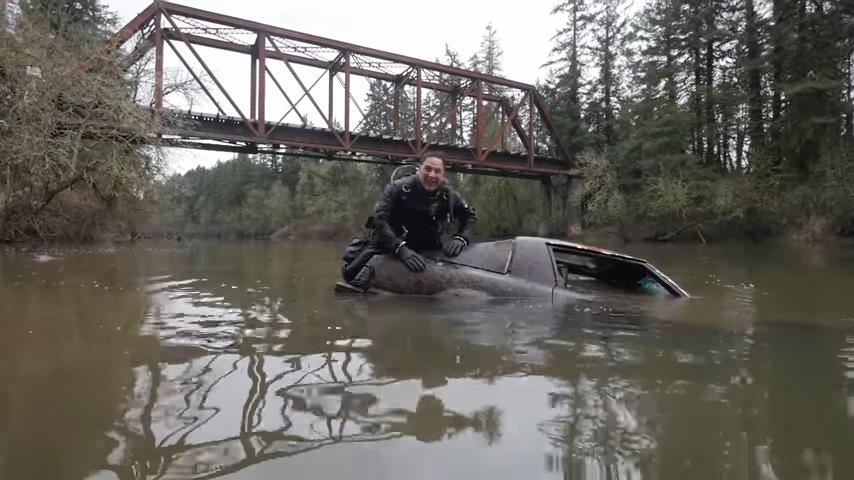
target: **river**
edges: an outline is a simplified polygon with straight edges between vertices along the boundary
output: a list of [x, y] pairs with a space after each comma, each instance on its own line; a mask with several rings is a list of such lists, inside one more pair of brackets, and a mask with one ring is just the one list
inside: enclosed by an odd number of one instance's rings
[[555, 307], [540, 300], [475, 298], [359, 297], [333, 294], [342, 244], [321, 242], [277, 243], [154, 242], [114, 247], [45, 247], [0, 251], [0, 479], [123, 479], [170, 478], [529, 479], [851, 479], [854, 469], [854, 248], [841, 246], [733, 245], [626, 245], [618, 250], [648, 259], [693, 295], [688, 301], [639, 299], [637, 304]]

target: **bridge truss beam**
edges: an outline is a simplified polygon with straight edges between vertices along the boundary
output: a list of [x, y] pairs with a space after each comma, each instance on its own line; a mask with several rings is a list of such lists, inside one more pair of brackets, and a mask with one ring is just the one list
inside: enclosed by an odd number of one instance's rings
[[[157, 0], [126, 25], [104, 47], [119, 62], [122, 69], [134, 67], [154, 50], [154, 87], [150, 105], [163, 144], [191, 148], [251, 152], [397, 163], [432, 152], [443, 154], [452, 170], [476, 173], [525, 177], [576, 175], [576, 164], [562, 143], [543, 100], [534, 86], [472, 71]], [[206, 111], [169, 104], [163, 76], [168, 61], [194, 80]], [[245, 59], [228, 62], [225, 74], [212, 65], [236, 54]], [[235, 85], [233, 73], [249, 65], [248, 72]]]

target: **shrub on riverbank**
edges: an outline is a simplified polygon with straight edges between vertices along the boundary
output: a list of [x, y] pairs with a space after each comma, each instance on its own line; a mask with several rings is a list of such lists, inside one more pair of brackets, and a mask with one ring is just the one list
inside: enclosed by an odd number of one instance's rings
[[699, 166], [683, 165], [679, 168], [663, 168], [645, 174], [638, 179], [621, 177], [613, 161], [603, 155], [589, 155], [583, 160], [585, 178], [582, 195], [583, 218], [587, 227], [596, 229], [615, 228], [624, 236], [660, 241], [679, 239], [749, 238], [754, 239], [785, 236], [800, 240], [817, 240], [834, 236], [851, 236], [854, 230], [854, 162], [840, 159], [821, 161], [807, 180], [777, 168], [758, 165], [748, 173], [732, 175], [708, 171]]
[[134, 104], [132, 84], [116, 73], [109, 62], [96, 62], [99, 66], [93, 69], [80, 68], [97, 50], [91, 44], [92, 32], [82, 31], [77, 36], [66, 30], [58, 31], [34, 17], [25, 19], [14, 33], [0, 29], [0, 179], [0, 242], [33, 239], [87, 239], [109, 229], [132, 230], [145, 204], [144, 199], [158, 170], [159, 160], [155, 153], [141, 146], [152, 128], [150, 116]]

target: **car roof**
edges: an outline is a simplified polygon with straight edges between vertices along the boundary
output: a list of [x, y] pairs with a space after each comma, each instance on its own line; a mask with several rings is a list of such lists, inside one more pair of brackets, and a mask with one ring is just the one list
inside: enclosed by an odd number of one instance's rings
[[551, 249], [564, 249], [571, 253], [599, 257], [604, 257], [641, 266], [674, 296], [688, 297], [688, 293], [646, 260], [606, 249], [585, 244], [543, 237], [527, 236], [519, 236], [512, 239], [478, 243], [474, 244], [459, 256], [452, 259], [445, 259], [449, 262], [500, 274], [509, 274], [514, 277], [545, 285], [556, 285], [555, 260]]
[[597, 253], [609, 256], [615, 256], [630, 260], [648, 263], [646, 260], [603, 248], [580, 243], [566, 241], [543, 237], [525, 236], [520, 236], [515, 239], [521, 242], [530, 242], [534, 244], [543, 244], [567, 247], [575, 250], [586, 251], [593, 253]]

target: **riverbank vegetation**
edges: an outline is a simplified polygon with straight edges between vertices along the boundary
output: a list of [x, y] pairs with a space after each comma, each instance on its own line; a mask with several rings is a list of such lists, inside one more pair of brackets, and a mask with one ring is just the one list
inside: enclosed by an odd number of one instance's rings
[[[143, 230], [148, 235], [192, 236], [237, 238], [242, 237], [266, 237], [272, 234], [288, 238], [303, 237], [342, 238], [359, 233], [385, 185], [390, 181], [395, 167], [309, 159], [238, 155], [211, 168], [197, 168], [181, 175], [173, 175], [156, 188], [156, 210]], [[448, 177], [451, 183], [464, 192], [470, 203], [478, 206], [478, 233], [482, 236], [505, 236], [525, 232], [537, 232], [537, 216], [529, 214], [538, 206], [538, 184], [530, 181], [507, 179], [487, 179], [476, 176], [462, 176], [451, 173]], [[403, 167], [396, 178], [412, 172], [411, 167]]]
[[88, 238], [102, 230], [132, 231], [145, 206], [144, 195], [152, 186], [160, 164], [156, 150], [143, 147], [152, 127], [150, 119], [133, 101], [134, 81], [117, 73], [112, 62], [98, 62], [99, 68], [85, 69], [80, 66], [98, 52], [116, 24], [114, 17], [97, 2], [34, 1], [22, 2], [24, 17], [0, 30], [0, 241], [29, 239]]
[[[558, 235], [585, 229], [614, 231], [625, 239], [672, 239], [761, 238], [796, 235], [807, 240], [854, 233], [854, 7], [851, 2], [798, 0], [651, 0], [638, 6], [621, 0], [562, 0], [553, 10], [566, 24], [554, 37], [552, 57], [540, 86], [561, 135], [583, 170], [580, 194], [567, 179], [553, 179], [551, 234]], [[140, 78], [116, 75], [108, 66], [86, 71], [78, 68], [117, 25], [97, 0], [67, 2], [25, 1], [25, 18], [14, 35], [0, 34], [0, 241], [39, 238], [88, 238], [104, 231], [141, 232], [149, 234], [252, 236], [291, 235], [309, 231], [321, 236], [345, 236], [357, 232], [393, 169], [387, 166], [243, 155], [167, 178], [158, 177], [160, 162], [155, 151], [141, 146], [151, 122], [134, 107]], [[536, 182], [501, 178], [451, 175], [451, 180], [479, 210], [479, 233], [487, 238], [536, 232], [541, 186]], [[489, 24], [477, 49], [468, 57], [448, 47], [438, 61], [501, 76], [503, 59], [498, 32]], [[377, 87], [368, 91], [365, 112], [386, 110], [392, 93]], [[387, 115], [375, 115], [366, 127], [383, 131]], [[66, 10], [71, 3], [85, 6], [79, 11]]]
[[851, 2], [791, 0], [651, 0], [633, 12], [627, 1], [566, 0], [555, 6], [554, 13], [566, 19], [565, 27], [556, 37], [553, 69], [545, 85], [552, 109], [571, 148], [584, 159], [585, 183], [582, 204], [588, 225], [613, 226], [630, 231], [632, 225], [646, 224], [650, 238], [665, 240], [687, 234], [702, 238], [704, 233], [758, 237], [796, 232], [808, 236], [854, 233], [854, 108], [852, 86], [854, 54], [854, 6]]

